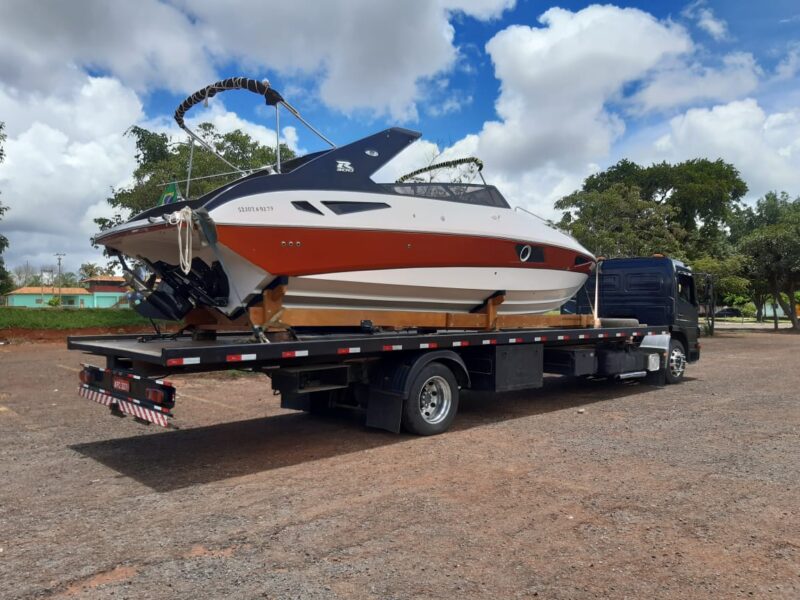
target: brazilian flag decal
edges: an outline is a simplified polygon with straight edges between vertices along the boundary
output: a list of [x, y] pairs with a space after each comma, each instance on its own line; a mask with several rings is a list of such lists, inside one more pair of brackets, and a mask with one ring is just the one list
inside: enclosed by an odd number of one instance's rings
[[179, 189], [178, 188], [177, 183], [171, 183], [166, 186], [158, 202], [158, 205], [163, 205], [170, 204], [178, 202], [182, 200]]

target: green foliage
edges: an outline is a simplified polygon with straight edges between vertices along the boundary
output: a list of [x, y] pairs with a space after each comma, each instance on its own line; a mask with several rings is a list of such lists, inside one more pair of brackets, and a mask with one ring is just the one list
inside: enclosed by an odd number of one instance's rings
[[727, 252], [726, 234], [724, 228], [736, 219], [740, 206], [740, 201], [747, 191], [747, 186], [734, 166], [721, 160], [694, 159], [673, 165], [664, 162], [644, 167], [625, 159], [605, 171], [592, 175], [584, 181], [583, 192], [604, 192], [617, 185], [639, 189], [642, 200], [670, 208], [667, 225], [675, 237], [680, 240], [685, 256], [692, 258], [706, 254], [721, 256]]
[[[78, 276], [73, 272], [65, 272], [61, 274], [60, 281], [60, 287], [78, 287], [79, 283]], [[57, 280], [56, 287], [59, 283]]]
[[108, 266], [104, 267], [92, 262], [91, 262], [81, 264], [77, 276], [79, 280], [81, 280], [104, 276], [113, 276], [115, 273], [113, 266]]
[[800, 198], [791, 201], [787, 194], [769, 194], [757, 203], [755, 210], [751, 210], [745, 217], [754, 229], [740, 240], [739, 249], [749, 260], [748, 271], [754, 283], [764, 290], [769, 290], [777, 299], [782, 308], [792, 321], [795, 330], [800, 328], [796, 313], [796, 295], [800, 286]]
[[[104, 229], [124, 221], [127, 216], [141, 212], [156, 205], [167, 183], [178, 181], [182, 195], [186, 196], [186, 181], [190, 150], [189, 143], [171, 143], [166, 135], [135, 126], [128, 129], [127, 134], [135, 138], [137, 166], [133, 174], [134, 183], [130, 187], [113, 190], [113, 194], [107, 200], [115, 210], [115, 218], [94, 220]], [[211, 123], [203, 123], [198, 128], [198, 135], [231, 163], [244, 170], [256, 170], [275, 163], [276, 159], [274, 148], [262, 145], [240, 130], [220, 134]], [[242, 176], [237, 172], [231, 173], [232, 169], [212, 153], [195, 143], [192, 162], [192, 177], [189, 190], [191, 198], [197, 198]], [[295, 154], [283, 144], [281, 150], [282, 161], [291, 158]]]
[[57, 296], [55, 296], [49, 299], [47, 303], [50, 307], [59, 307], [61, 304], [61, 299]]
[[[747, 263], [747, 258], [739, 254], [733, 254], [723, 258], [718, 258], [706, 255], [692, 260], [692, 269], [698, 273], [706, 273], [712, 276], [717, 300], [717, 304], [740, 304], [749, 300], [750, 281], [745, 275]], [[739, 298], [741, 301], [734, 301], [733, 298]]]
[[742, 316], [746, 318], [756, 318], [757, 312], [755, 304], [751, 302], [747, 302], [738, 306], [742, 312]]
[[96, 309], [40, 308], [0, 307], [0, 330], [7, 328], [40, 329], [51, 329], [60, 330], [95, 327], [108, 328], [131, 326], [141, 326], [143, 330], [149, 327], [151, 322], [130, 309]]
[[684, 256], [680, 242], [669, 224], [674, 210], [669, 206], [643, 199], [638, 188], [616, 183], [605, 189], [578, 191], [556, 202], [555, 207], [565, 211], [558, 226], [569, 232], [588, 249], [596, 254], [610, 258], [626, 256], [644, 256], [656, 253], [662, 253], [678, 257]]
[[16, 286], [15, 285], [12, 275], [5, 267], [4, 259], [0, 255], [0, 296], [8, 293], [14, 290]]

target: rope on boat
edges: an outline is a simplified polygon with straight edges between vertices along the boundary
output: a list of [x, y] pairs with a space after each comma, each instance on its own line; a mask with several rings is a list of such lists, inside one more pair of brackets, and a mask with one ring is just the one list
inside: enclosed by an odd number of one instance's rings
[[[177, 230], [180, 267], [184, 274], [188, 275], [192, 268], [192, 235], [193, 215], [191, 207], [185, 206], [180, 211], [176, 211], [170, 214], [168, 218], [168, 224], [176, 226]], [[183, 232], [185, 227], [186, 232], [185, 237]]]

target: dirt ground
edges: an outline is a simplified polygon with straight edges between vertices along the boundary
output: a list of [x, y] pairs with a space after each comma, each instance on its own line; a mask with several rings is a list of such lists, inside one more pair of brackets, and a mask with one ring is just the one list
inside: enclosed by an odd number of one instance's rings
[[453, 431], [439, 437], [419, 438], [366, 429], [356, 416], [315, 417], [280, 410], [265, 377], [232, 375], [179, 380], [178, 431], [161, 430], [110, 416], [105, 408], [76, 396], [77, 372], [82, 356], [54, 343], [0, 345], [0, 598], [400, 598], [799, 598], [800, 587], [800, 335], [727, 332], [704, 342], [704, 356], [682, 385], [657, 390], [637, 383], [569, 382], [552, 377], [541, 390], [495, 396], [466, 395]]

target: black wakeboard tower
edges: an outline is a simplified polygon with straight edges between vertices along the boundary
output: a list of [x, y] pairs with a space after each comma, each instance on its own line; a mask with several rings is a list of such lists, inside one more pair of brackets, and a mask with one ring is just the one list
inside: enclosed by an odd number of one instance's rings
[[337, 148], [333, 142], [302, 117], [298, 110], [286, 101], [278, 91], [271, 87], [267, 79], [260, 81], [244, 77], [233, 77], [218, 81], [203, 88], [190, 95], [179, 105], [174, 114], [174, 118], [179, 127], [189, 135], [192, 141], [187, 176], [187, 198], [191, 176], [194, 141], [214, 154], [229, 166], [243, 175], [247, 175], [252, 171], [247, 171], [233, 164], [187, 126], [184, 117], [189, 109], [200, 103], [207, 105], [208, 100], [221, 92], [233, 90], [246, 90], [264, 97], [266, 105], [275, 107], [275, 118], [276, 140], [275, 144], [276, 162], [273, 170], [277, 173], [281, 173], [280, 124], [280, 106], [282, 106], [317, 136], [332, 147]]

